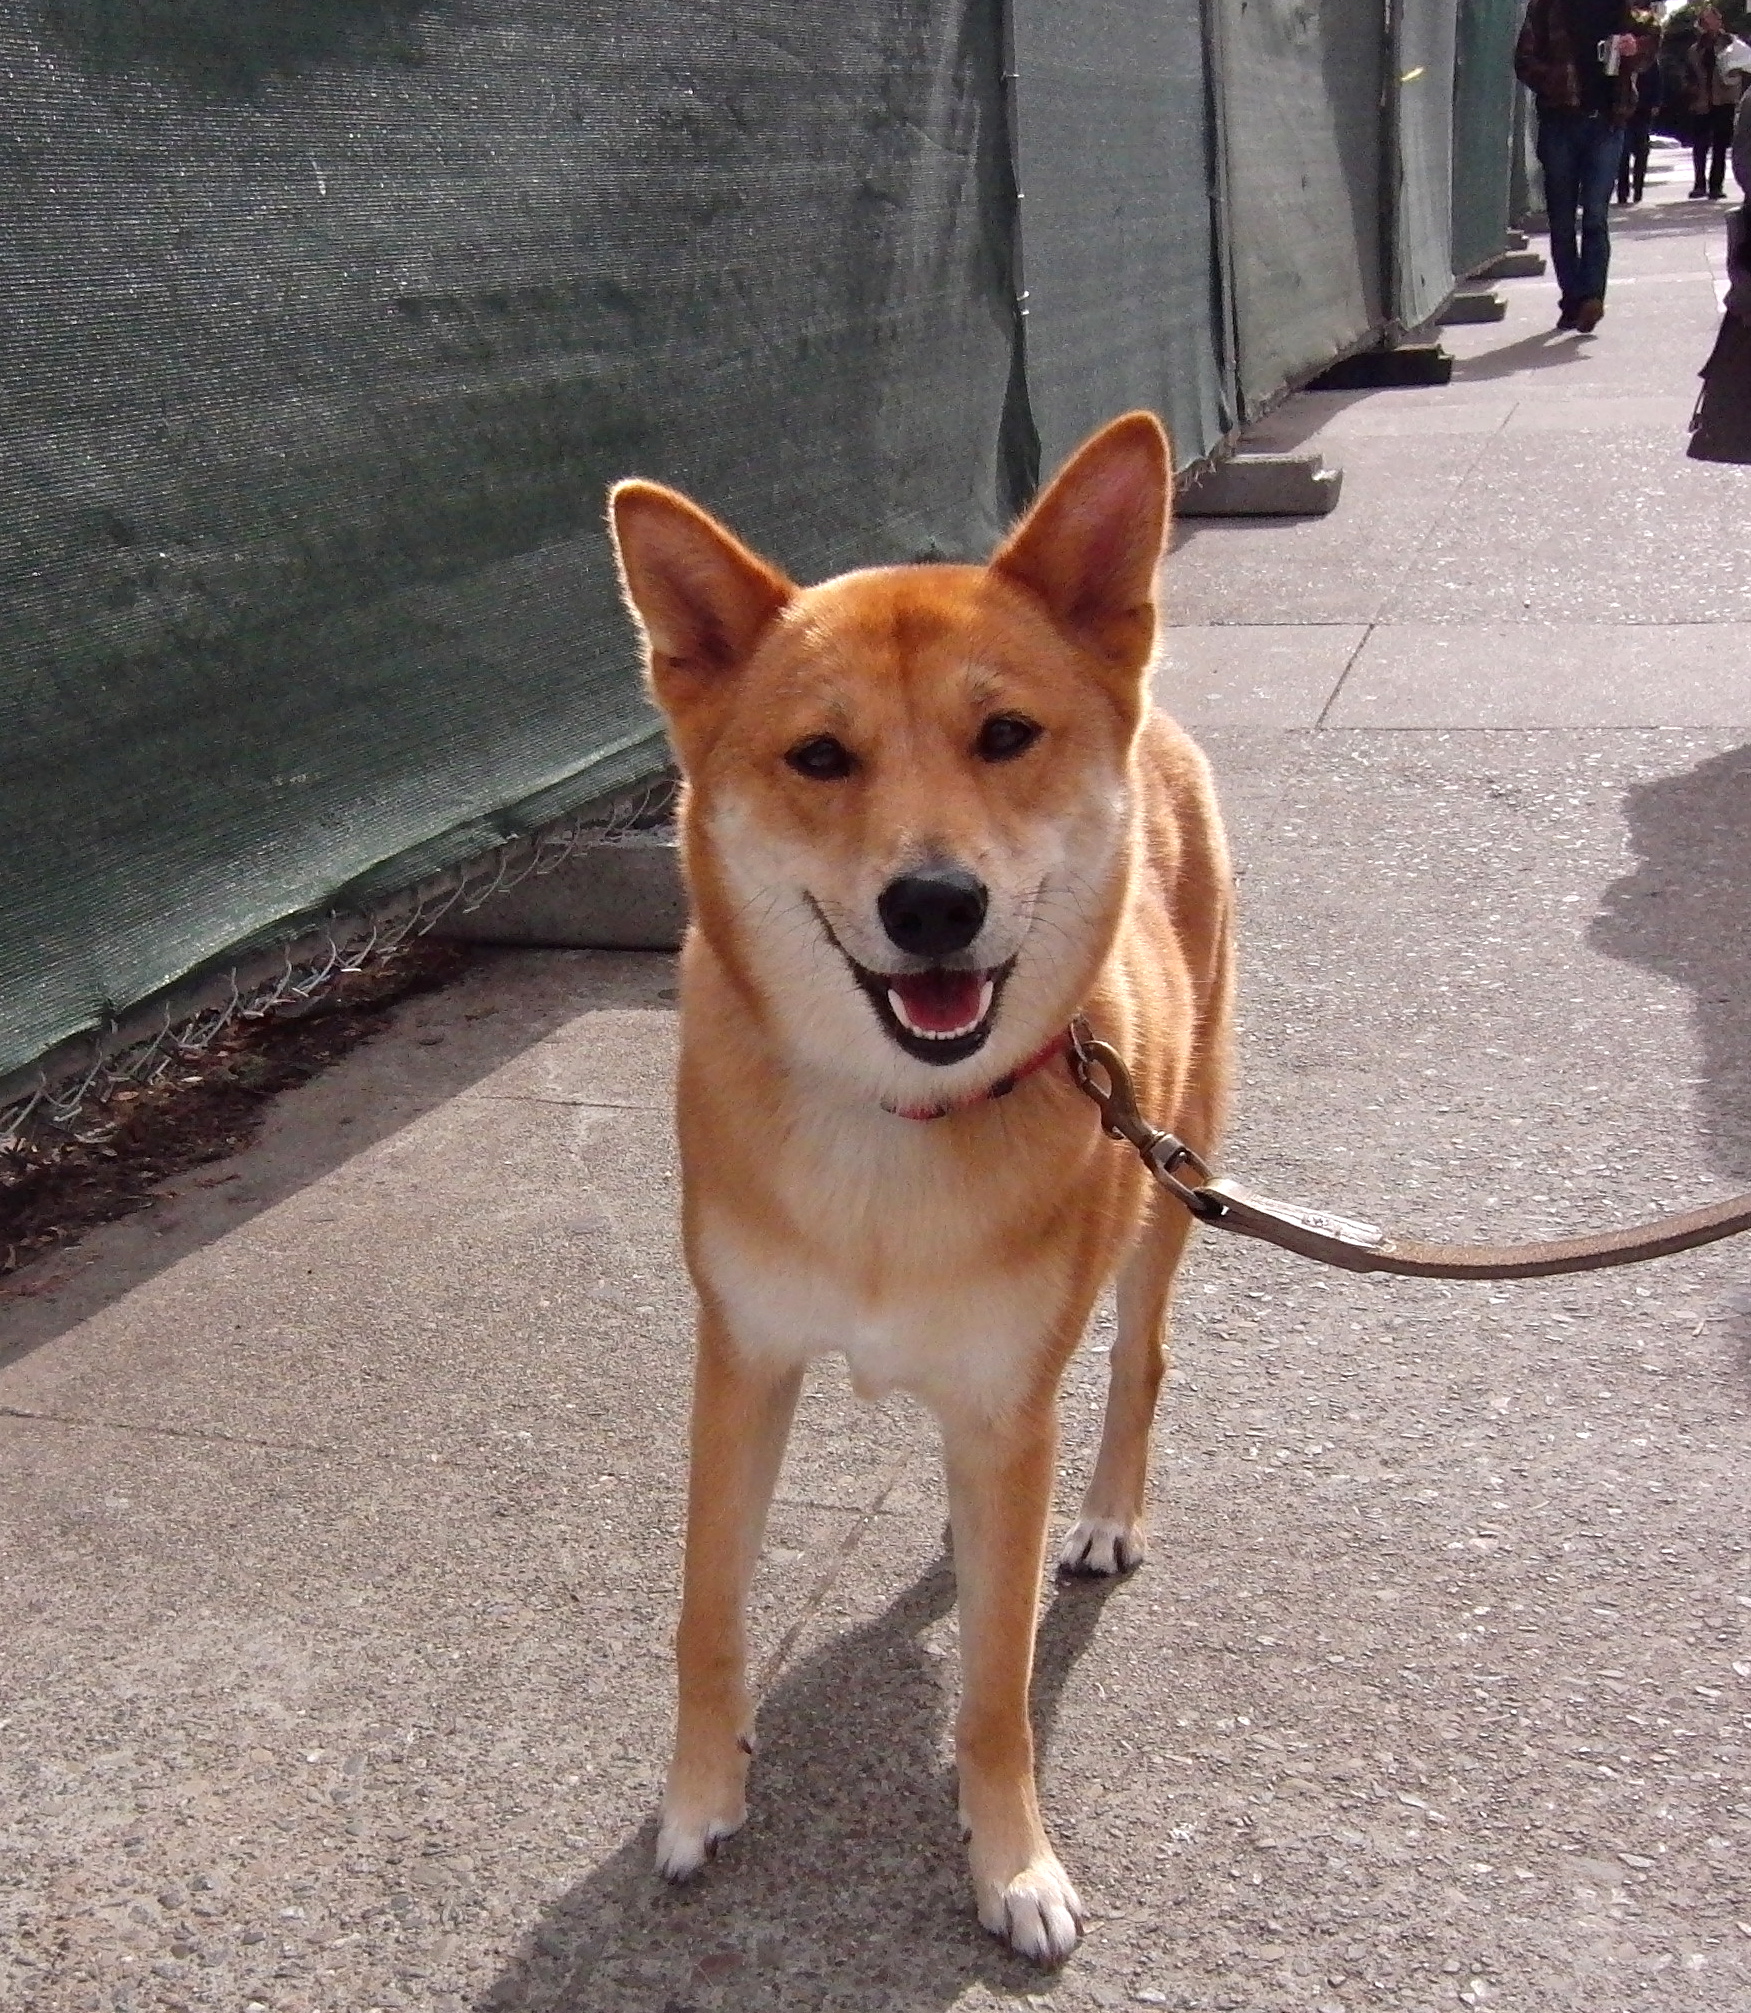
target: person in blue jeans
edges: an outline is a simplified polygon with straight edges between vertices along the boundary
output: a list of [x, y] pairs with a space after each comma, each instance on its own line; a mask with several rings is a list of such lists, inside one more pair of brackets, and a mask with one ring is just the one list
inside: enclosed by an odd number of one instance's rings
[[1623, 151], [1625, 130], [1635, 110], [1637, 75], [1657, 59], [1658, 33], [1633, 17], [1630, 0], [1531, 0], [1516, 46], [1515, 73], [1536, 98], [1537, 151], [1544, 178], [1552, 257], [1560, 290], [1559, 328], [1591, 333], [1603, 316], [1610, 254], [1609, 207]]
[[1624, 147], [1618, 173], [1616, 199], [1619, 206], [1642, 203], [1651, 151], [1652, 121], [1662, 104], [1664, 94], [1661, 66], [1657, 61], [1637, 74], [1635, 106], [1625, 132]]

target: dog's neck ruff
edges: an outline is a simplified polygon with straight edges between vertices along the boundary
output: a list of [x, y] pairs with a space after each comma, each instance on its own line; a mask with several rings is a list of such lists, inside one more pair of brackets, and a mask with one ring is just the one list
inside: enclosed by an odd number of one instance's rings
[[893, 1115], [919, 1122], [936, 1120], [983, 1103], [1007, 1096], [1025, 1079], [1043, 1069], [1059, 1057], [1069, 1053], [1071, 1039], [1068, 1033], [1060, 1033], [1019, 1066], [986, 1088], [964, 1097], [933, 1105], [908, 1106], [882, 1100], [882, 1108]]

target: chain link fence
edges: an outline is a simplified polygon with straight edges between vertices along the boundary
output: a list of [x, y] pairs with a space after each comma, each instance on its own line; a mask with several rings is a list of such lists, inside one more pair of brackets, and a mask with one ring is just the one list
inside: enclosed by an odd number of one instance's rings
[[456, 914], [472, 914], [525, 881], [554, 871], [586, 849], [610, 846], [671, 823], [679, 784], [667, 776], [635, 792], [592, 806], [529, 837], [513, 840], [484, 857], [437, 875], [366, 914], [336, 914], [268, 955], [266, 971], [260, 958], [194, 988], [180, 988], [150, 1010], [155, 1024], [142, 1031], [140, 1014], [130, 1015], [71, 1053], [44, 1062], [30, 1088], [0, 1103], [0, 1183], [10, 1160], [40, 1160], [63, 1142], [99, 1144], [117, 1129], [111, 1109], [117, 1090], [158, 1086], [173, 1071], [201, 1058], [234, 1023], [263, 1020], [277, 1010], [314, 999], [339, 978], [376, 968]]

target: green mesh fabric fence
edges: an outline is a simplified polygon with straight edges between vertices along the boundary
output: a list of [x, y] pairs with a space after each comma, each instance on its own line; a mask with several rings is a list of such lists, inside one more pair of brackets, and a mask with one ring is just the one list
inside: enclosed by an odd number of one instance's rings
[[0, 27], [0, 119], [9, 171], [0, 228], [5, 508], [0, 513], [0, 847], [0, 1074], [294, 915], [413, 877], [661, 765], [665, 753], [637, 684], [602, 527], [603, 485], [632, 471], [685, 484], [801, 573], [988, 544], [1012, 502], [997, 455], [1014, 345], [1011, 173], [995, 9], [905, 0], [798, 12], [782, 0], [678, 18], [663, 1], [479, 0], [466, 8], [305, 0], [91, 0], [8, 11]]
[[1452, 251], [1454, 271], [1462, 276], [1476, 271], [1505, 248], [1509, 223], [1516, 137], [1516, 100], [1520, 94], [1512, 73], [1512, 55], [1523, 9], [1518, 0], [1458, 0], [1453, 87]]
[[1260, 4], [1260, 0], [1216, 0], [1221, 32], [1220, 102], [1228, 139], [1228, 226], [1242, 411], [1250, 414], [1386, 324], [1389, 314], [1382, 198], [1384, 140], [1382, 125], [1388, 37], [1382, 0], [1328, 0], [1320, 7]]
[[1394, 190], [1392, 312], [1401, 328], [1417, 328], [1438, 311], [1452, 291], [1454, 277], [1452, 215], [1454, 149], [1455, 0], [1398, 0], [1392, 72], [1396, 97], [1393, 142], [1397, 170]]
[[[1487, 74], [1502, 40], [1493, 0], [1468, 0], [1452, 56], [1452, 0], [1405, 0], [1396, 32], [1376, 0], [1287, 9], [1246, 0], [875, 0], [853, 10], [742, 0], [682, 14], [655, 0], [24, 0], [0, 12], [0, 449], [0, 1078], [167, 987], [331, 907], [364, 903], [656, 770], [665, 750], [637, 683], [601, 523], [603, 486], [629, 472], [682, 484], [804, 578], [853, 564], [984, 551], [1039, 478], [1086, 429], [1132, 403], [1164, 412], [1184, 464], [1221, 442], [1236, 420], [1440, 291], [1463, 253], [1445, 241], [1444, 190], [1466, 230], [1507, 201]], [[1382, 84], [1401, 54], [1427, 74], [1388, 106]]]
[[1127, 407], [1152, 407], [1168, 421], [1181, 467], [1207, 454], [1235, 423], [1233, 372], [1217, 275], [1217, 136], [1198, 0], [1087, 0], [1071, 9], [1051, 0], [1015, 0], [1013, 42], [1027, 306], [1027, 386], [1044, 468], [1051, 469], [1094, 427]]

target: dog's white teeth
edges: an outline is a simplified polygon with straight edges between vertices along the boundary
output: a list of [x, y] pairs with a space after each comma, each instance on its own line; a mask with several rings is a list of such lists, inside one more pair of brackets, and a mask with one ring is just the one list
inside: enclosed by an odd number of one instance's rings
[[987, 980], [981, 984], [975, 1014], [963, 1024], [950, 1028], [927, 1028], [919, 1025], [913, 1018], [899, 992], [893, 988], [888, 989], [887, 997], [896, 1018], [912, 1034], [922, 1039], [948, 1041], [962, 1038], [978, 1029], [988, 1015], [994, 995], [994, 982]]
[[913, 1034], [925, 1039], [947, 1038], [944, 1033], [920, 1027], [913, 1019], [902, 996], [896, 989], [890, 988], [887, 995], [890, 1006], [901, 1025]]

